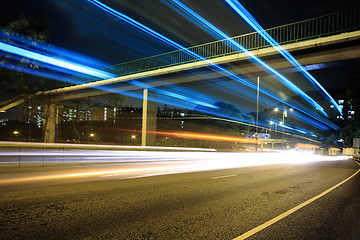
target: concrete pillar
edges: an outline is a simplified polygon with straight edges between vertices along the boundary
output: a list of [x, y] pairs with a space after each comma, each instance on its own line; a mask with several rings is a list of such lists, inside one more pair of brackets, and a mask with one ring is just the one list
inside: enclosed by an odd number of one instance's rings
[[156, 119], [157, 103], [152, 101], [147, 100], [150, 94], [153, 98], [157, 96], [154, 92], [149, 93], [148, 89], [144, 89], [143, 92], [143, 107], [142, 128], [142, 138], [141, 145], [144, 146], [152, 146], [156, 144]]
[[58, 114], [57, 113], [57, 107], [55, 103], [50, 103], [52, 104], [45, 105], [44, 108], [44, 116], [45, 116], [43, 124], [44, 134], [44, 142], [47, 143], [55, 143], [55, 136], [56, 130], [55, 132], [56, 127]]

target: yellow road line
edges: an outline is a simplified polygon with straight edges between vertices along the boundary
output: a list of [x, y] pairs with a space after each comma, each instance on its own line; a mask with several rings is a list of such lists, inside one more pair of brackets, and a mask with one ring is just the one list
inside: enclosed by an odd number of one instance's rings
[[240, 240], [245, 239], [268, 227], [284, 218], [298, 210], [302, 208], [320, 198], [335, 189], [354, 177], [360, 172], [360, 168], [352, 175], [346, 179], [332, 187], [327, 190], [308, 200], [289, 210], [276, 217], [253, 229], [233, 239], [234, 240]]
[[234, 175], [227, 175], [223, 176], [213, 177], [210, 179], [219, 179], [231, 177], [238, 176], [236, 175], [232, 174]]

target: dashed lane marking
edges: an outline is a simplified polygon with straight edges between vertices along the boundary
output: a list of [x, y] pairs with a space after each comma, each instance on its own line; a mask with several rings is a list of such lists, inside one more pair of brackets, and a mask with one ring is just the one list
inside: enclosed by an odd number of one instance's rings
[[220, 179], [225, 178], [238, 176], [234, 174], [230, 175], [228, 175], [222, 176], [213, 177], [210, 179], [214, 179], [212, 180], [216, 179]]

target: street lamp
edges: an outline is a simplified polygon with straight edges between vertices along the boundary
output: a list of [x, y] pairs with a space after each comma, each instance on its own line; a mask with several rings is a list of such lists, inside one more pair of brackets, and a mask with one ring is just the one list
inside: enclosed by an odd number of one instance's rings
[[20, 133], [16, 130], [14, 131], [13, 132], [14, 135], [18, 135]]
[[275, 125], [275, 140], [277, 137], [277, 125], [279, 125], [275, 122], [271, 120], [269, 123], [271, 125]]
[[94, 136], [95, 138], [95, 134], [94, 133], [90, 133], [90, 135], [89, 136], [93, 138]]
[[[288, 111], [292, 112], [295, 110], [291, 107], [287, 110], [283, 110], [282, 115], [282, 121], [279, 122], [279, 123], [282, 127], [282, 140], [284, 139], [284, 135], [285, 121], [286, 116], [287, 118]], [[275, 112], [278, 112], [279, 110], [278, 106], [277, 108], [276, 106], [274, 109]]]

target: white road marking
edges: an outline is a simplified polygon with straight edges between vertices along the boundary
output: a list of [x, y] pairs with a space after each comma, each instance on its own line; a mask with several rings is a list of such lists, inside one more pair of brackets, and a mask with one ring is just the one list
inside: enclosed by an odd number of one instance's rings
[[[234, 240], [242, 240], [247, 238], [268, 227], [284, 218], [302, 208], [320, 198], [335, 189], [354, 177], [360, 172], [360, 168], [358, 171], [346, 179], [332, 187], [327, 190], [308, 200], [289, 210], [276, 217], [253, 229], [233, 239]], [[360, 165], [358, 162], [357, 163]]]
[[234, 175], [227, 175], [223, 176], [213, 177], [210, 179], [220, 179], [225, 178], [238, 176], [236, 175], [232, 174]]

